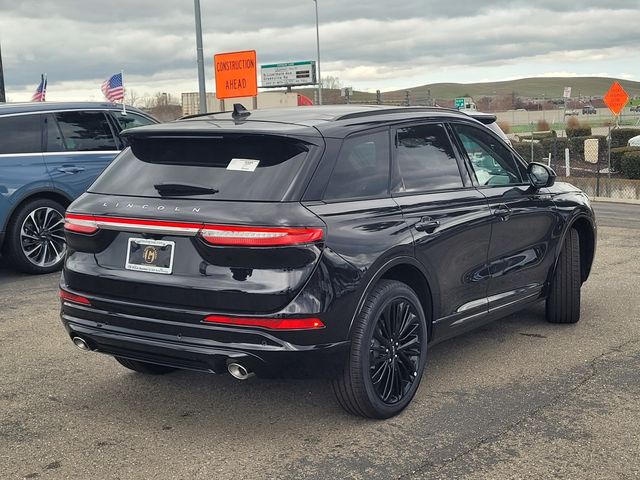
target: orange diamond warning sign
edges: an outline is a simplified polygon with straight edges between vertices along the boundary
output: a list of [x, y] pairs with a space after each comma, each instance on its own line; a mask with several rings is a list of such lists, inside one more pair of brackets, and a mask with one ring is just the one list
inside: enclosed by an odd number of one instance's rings
[[605, 103], [609, 108], [614, 115], [619, 115], [622, 110], [630, 98], [623, 88], [618, 82], [614, 82], [610, 89], [605, 95], [603, 99]]

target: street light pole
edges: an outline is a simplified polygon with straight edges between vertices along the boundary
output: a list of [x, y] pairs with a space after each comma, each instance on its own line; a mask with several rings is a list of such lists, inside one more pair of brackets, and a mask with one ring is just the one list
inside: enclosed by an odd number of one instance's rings
[[201, 17], [200, 0], [194, 0], [195, 20], [196, 36], [197, 58], [198, 73], [199, 93], [199, 113], [207, 113], [206, 95], [204, 66], [203, 49], [202, 34]]
[[1, 45], [0, 48], [0, 103], [2, 103], [6, 102], [5, 90], [4, 77], [2, 61], [1, 50]]
[[318, 0], [313, 0], [315, 5], [316, 32], [317, 54], [317, 82], [318, 100], [318, 104], [322, 106], [322, 84], [320, 64], [320, 50], [319, 27], [318, 4]]

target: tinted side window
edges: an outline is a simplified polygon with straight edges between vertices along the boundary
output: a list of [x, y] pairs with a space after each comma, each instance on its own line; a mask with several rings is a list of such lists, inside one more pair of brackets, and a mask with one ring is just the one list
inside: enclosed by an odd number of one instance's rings
[[125, 115], [120, 111], [115, 111], [111, 113], [116, 120], [116, 121], [121, 131], [126, 129], [131, 128], [153, 124], [154, 122], [147, 118], [137, 114], [133, 113], [128, 113]]
[[431, 124], [407, 127], [398, 129], [396, 135], [396, 157], [401, 179], [400, 192], [414, 192], [438, 190], [463, 187], [463, 185], [458, 166], [453, 149], [443, 125], [437, 124]]
[[60, 131], [56, 121], [53, 115], [46, 115], [45, 118], [46, 152], [58, 152], [65, 151], [65, 147], [63, 139]]
[[61, 112], [55, 114], [66, 150], [77, 151], [117, 150], [116, 144], [114, 139], [106, 117], [103, 112]]
[[341, 150], [324, 195], [325, 199], [334, 200], [368, 197], [379, 197], [386, 196], [388, 192], [389, 176], [389, 131], [381, 131], [375, 133], [346, 138], [343, 144]]
[[522, 183], [521, 172], [510, 151], [491, 135], [475, 127], [455, 123], [454, 127], [469, 158], [479, 184], [489, 186], [496, 186]]
[[0, 154], [25, 153], [39, 153], [42, 151], [41, 142], [41, 115], [21, 115], [16, 116], [0, 118]]

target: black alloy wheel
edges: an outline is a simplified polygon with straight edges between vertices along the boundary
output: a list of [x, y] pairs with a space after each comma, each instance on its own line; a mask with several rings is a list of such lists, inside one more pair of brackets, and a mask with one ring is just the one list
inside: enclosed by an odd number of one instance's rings
[[374, 388], [382, 401], [388, 404], [398, 403], [409, 392], [418, 372], [423, 345], [424, 334], [421, 330], [421, 324], [417, 311], [407, 298], [397, 298], [390, 301], [380, 313], [371, 339], [369, 371]]
[[348, 413], [371, 418], [388, 418], [399, 413], [410, 403], [419, 385], [426, 360], [428, 336], [426, 318], [421, 304], [415, 292], [404, 283], [393, 280], [381, 280], [369, 294], [354, 322], [350, 352], [344, 367], [332, 382], [337, 401]]

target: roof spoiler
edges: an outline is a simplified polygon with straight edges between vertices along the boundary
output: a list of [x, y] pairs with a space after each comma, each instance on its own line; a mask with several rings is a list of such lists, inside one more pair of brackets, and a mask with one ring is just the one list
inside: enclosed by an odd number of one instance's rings
[[464, 113], [485, 125], [487, 125], [496, 122], [497, 118], [495, 114], [480, 112], [473, 110], [469, 111], [462, 111]]

